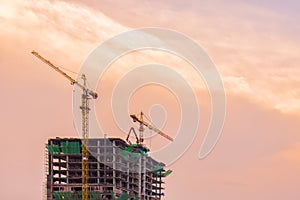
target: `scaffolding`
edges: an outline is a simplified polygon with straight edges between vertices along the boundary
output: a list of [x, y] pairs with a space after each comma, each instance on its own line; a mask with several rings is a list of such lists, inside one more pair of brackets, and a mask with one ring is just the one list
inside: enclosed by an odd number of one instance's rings
[[[160, 200], [163, 195], [163, 179], [173, 171], [164, 169], [165, 165], [151, 158], [147, 153], [150, 150], [144, 147], [127, 144], [124, 140], [117, 138], [102, 138], [100, 139], [89, 139], [89, 149], [88, 167], [89, 165], [88, 183], [89, 199], [92, 200]], [[46, 148], [45, 156], [48, 157], [45, 165], [47, 169], [45, 169], [47, 186], [46, 188], [47, 200], [71, 200], [82, 199], [82, 164], [81, 159], [82, 141], [78, 138], [56, 138], [54, 139], [49, 139]]]

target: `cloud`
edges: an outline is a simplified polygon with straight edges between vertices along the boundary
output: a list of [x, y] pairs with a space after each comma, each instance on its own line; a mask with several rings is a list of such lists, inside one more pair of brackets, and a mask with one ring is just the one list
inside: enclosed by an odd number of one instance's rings
[[[127, 29], [116, 22], [107, 17], [100, 12], [92, 11], [85, 7], [58, 1], [38, 1], [35, 0], [31, 1], [6, 1], [3, 8], [0, 12], [1, 25], [5, 28], [1, 35], [1, 39], [5, 41], [5, 38], [18, 38], [25, 39], [27, 44], [31, 46], [35, 46], [36, 50], [47, 54], [51, 57], [56, 57], [56, 61], [65, 60], [66, 56], [72, 62], [83, 61], [81, 55], [87, 55], [96, 44], [105, 40], [113, 35], [125, 30]], [[66, 64], [66, 62], [60, 64]]]
[[[300, 109], [300, 104], [297, 100], [300, 92], [300, 82], [298, 78], [300, 74], [298, 52], [300, 52], [299, 48], [293, 41], [299, 38], [289, 38], [284, 32], [283, 18], [272, 10], [266, 10], [254, 5], [239, 3], [230, 8], [225, 7], [231, 11], [227, 13], [220, 9], [221, 3], [217, 1], [202, 7], [198, 13], [190, 9], [168, 9], [167, 4], [159, 3], [150, 3], [151, 7], [144, 7], [149, 4], [140, 3], [134, 10], [128, 7], [122, 7], [122, 3], [116, 7], [125, 8], [125, 13], [135, 13], [138, 17], [131, 15], [125, 15], [120, 12], [110, 12], [108, 17], [101, 12], [112, 11], [111, 3], [105, 1], [101, 10], [97, 2], [92, 1], [88, 4], [59, 1], [5, 1], [0, 12], [1, 25], [6, 28], [1, 34], [3, 39], [15, 37], [28, 40], [30, 46], [35, 49], [46, 54], [50, 59], [63, 66], [71, 67], [76, 72], [79, 68], [78, 63], [82, 63], [85, 56], [99, 43], [122, 31], [129, 30], [127, 26], [146, 25], [153, 25], [151, 17], [143, 11], [156, 9], [156, 24], [163, 27], [174, 28], [189, 34], [204, 47], [216, 64], [224, 79], [228, 95], [238, 93], [266, 106], [288, 113], [297, 113]], [[186, 78], [199, 82], [192, 72], [184, 72]], [[154, 57], [150, 54], [150, 58], [158, 63], [163, 61], [161, 56]], [[178, 63], [178, 59], [171, 59], [168, 63], [172, 65]], [[125, 22], [125, 26], [120, 24], [129, 17], [133, 19]], [[144, 54], [139, 54], [143, 57], [149, 57]], [[116, 18], [117, 22], [109, 17]], [[218, 11], [217, 15], [214, 11]]]
[[297, 144], [297, 142], [292, 146], [291, 146], [288, 148], [284, 150], [283, 150], [275, 155], [274, 157], [276, 160], [280, 160], [281, 162], [285, 162], [289, 164], [290, 165], [296, 166], [300, 166], [300, 143], [298, 142]]

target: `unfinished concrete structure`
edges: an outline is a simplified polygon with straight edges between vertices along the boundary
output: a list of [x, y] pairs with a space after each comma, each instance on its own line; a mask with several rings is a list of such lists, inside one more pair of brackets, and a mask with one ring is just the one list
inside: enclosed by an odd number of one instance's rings
[[[163, 194], [163, 178], [169, 175], [173, 171], [164, 169], [165, 165], [153, 159], [147, 154], [148, 150], [146, 147], [135, 145], [130, 145], [121, 139], [117, 138], [102, 138], [100, 139], [89, 139], [89, 185], [89, 199], [94, 200], [118, 199], [121, 200], [131, 199], [140, 200], [158, 200], [162, 198]], [[82, 183], [82, 168], [81, 145], [81, 140], [77, 138], [56, 138], [54, 139], [49, 139], [46, 148], [46, 172], [47, 178], [46, 185], [46, 190], [47, 200], [70, 199], [81, 199]]]

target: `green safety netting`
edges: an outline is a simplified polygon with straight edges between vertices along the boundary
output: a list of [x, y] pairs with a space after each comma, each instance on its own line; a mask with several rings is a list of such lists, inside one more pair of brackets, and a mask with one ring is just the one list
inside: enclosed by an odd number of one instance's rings
[[67, 142], [61, 142], [60, 147], [61, 145], [61, 151], [59, 147], [60, 146], [54, 145], [47, 145], [48, 150], [49, 154], [53, 155], [54, 154], [61, 154], [59, 153], [68, 154], [80, 154], [80, 146], [79, 142], [71, 142], [65, 141]]
[[55, 200], [57, 200], [61, 199], [60, 196], [60, 194], [55, 192], [53, 194]]
[[121, 156], [127, 160], [132, 161], [130, 162], [135, 162], [142, 156], [138, 153], [134, 153], [133, 150], [135, 150], [129, 147], [126, 147], [124, 150], [119, 153]]
[[112, 190], [110, 191], [112, 199], [112, 200], [116, 200], [115, 199], [114, 191]]
[[62, 153], [67, 154], [80, 154], [80, 146], [79, 142], [71, 142], [65, 141], [67, 142], [61, 142], [61, 145]]
[[123, 158], [128, 159], [129, 159], [130, 154], [133, 152], [133, 149], [128, 147], [127, 146], [124, 150], [119, 153]]
[[[128, 146], [135, 147], [142, 146], [139, 144], [131, 144]], [[148, 147], [144, 146], [143, 147], [148, 153], [150, 150]]]
[[121, 196], [118, 198], [116, 199], [119, 200], [127, 200], [131, 197], [130, 196], [128, 193], [124, 192], [123, 192]]
[[[54, 192], [53, 194], [54, 200], [72, 200], [81, 199], [82, 197], [82, 192], [80, 191], [76, 192]], [[111, 195], [111, 199], [116, 200], [129, 200], [133, 199], [135, 200], [139, 200], [139, 198], [137, 197], [133, 197], [127, 193], [125, 192], [122, 193], [121, 196], [116, 198], [113, 190], [110, 191]], [[102, 200], [101, 193], [98, 191], [89, 191], [89, 200]]]
[[139, 200], [139, 198], [137, 197], [133, 197], [126, 192], [123, 192], [120, 197], [117, 197], [116, 199], [114, 192], [112, 191], [110, 191], [111, 195], [113, 200], [130, 200], [134, 199], [135, 200]]
[[[76, 192], [53, 192], [54, 200], [70, 200], [81, 199], [82, 197], [82, 192], [80, 191]], [[102, 200], [101, 193], [98, 191], [89, 191], [89, 200]]]
[[49, 154], [53, 155], [54, 154], [59, 154], [60, 152], [59, 147], [56, 145], [47, 145], [47, 147]]
[[132, 151], [133, 153], [133, 148], [127, 147], [126, 146], [124, 150], [131, 153]]
[[89, 191], [89, 199], [92, 200], [102, 200], [101, 195], [102, 194], [98, 191]]
[[149, 155], [144, 151], [140, 149], [139, 148], [139, 152], [144, 156], [148, 157]]
[[132, 153], [128, 160], [132, 162], [137, 162], [140, 158], [141, 157], [140, 154], [136, 153]]
[[169, 170], [163, 173], [162, 174], [163, 177], [165, 177], [169, 175], [174, 171], [171, 170]]
[[69, 192], [54, 192], [53, 195], [55, 200], [73, 200], [74, 198], [74, 197], [73, 193]]
[[156, 173], [157, 173], [163, 170], [163, 166], [159, 165], [157, 165], [157, 167], [156, 165], [152, 171]]

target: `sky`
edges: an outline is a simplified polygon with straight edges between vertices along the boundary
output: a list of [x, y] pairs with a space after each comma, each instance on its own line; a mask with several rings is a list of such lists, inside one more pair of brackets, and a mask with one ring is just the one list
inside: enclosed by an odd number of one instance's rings
[[[114, 87], [125, 73], [140, 65], [153, 62], [170, 66], [178, 72], [191, 86], [197, 99], [201, 117], [197, 134], [191, 145], [178, 160], [166, 167], [174, 171], [166, 180], [165, 200], [184, 199], [210, 199], [279, 200], [283, 199], [296, 200], [300, 198], [299, 188], [300, 182], [300, 100], [300, 67], [300, 36], [299, 14], [300, 4], [297, 0], [280, 1], [204, 0], [171, 1], [125, 0], [127, 1], [91, 0], [80, 1], [76, 0], [0, 0], [0, 82], [0, 115], [1, 129], [0, 154], [2, 159], [0, 167], [1, 182], [0, 199], [41, 199], [43, 194], [45, 141], [49, 138], [58, 137], [78, 137], [73, 121], [72, 98], [73, 88], [68, 81], [30, 54], [33, 49], [54, 63], [75, 72], [79, 72], [82, 65], [92, 51], [104, 41], [122, 32], [144, 27], [160, 27], [177, 31], [193, 39], [204, 49], [215, 64], [222, 78], [226, 94], [226, 117], [221, 137], [212, 152], [204, 159], [198, 159], [199, 149], [209, 125], [211, 113], [210, 96], [201, 77], [195, 74], [191, 66], [176, 56], [151, 50], [131, 53], [116, 61], [104, 74], [97, 88], [100, 97], [95, 104], [98, 119], [102, 125], [103, 132], [112, 137], [126, 137], [126, 130], [120, 130], [114, 121], [110, 104]], [[175, 95], [163, 87], [156, 85], [148, 85], [134, 92], [127, 108], [130, 112], [137, 113], [143, 110], [147, 115], [163, 117], [150, 118], [164, 131], [175, 138], [180, 122], [180, 107]], [[146, 141], [153, 151], [158, 151], [169, 143], [156, 135]], [[132, 126], [137, 128], [137, 124], [130, 123], [128, 129]], [[78, 75], [69, 72], [74, 78]]]

